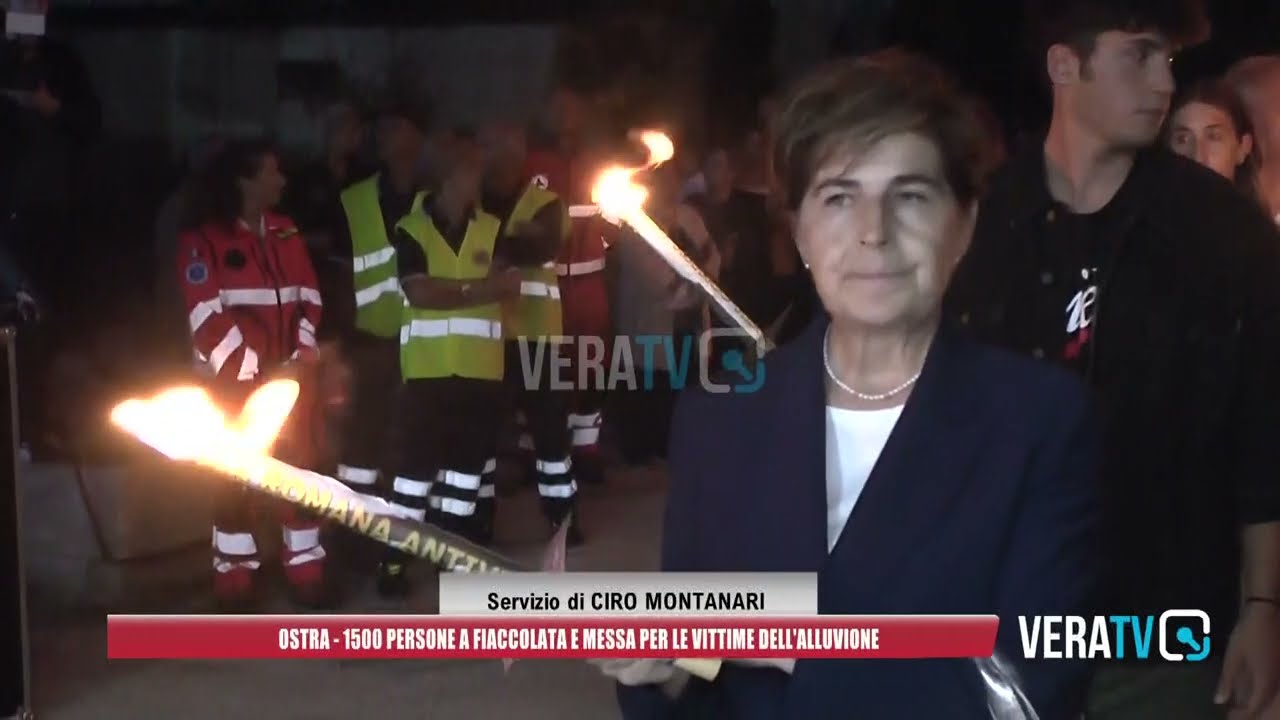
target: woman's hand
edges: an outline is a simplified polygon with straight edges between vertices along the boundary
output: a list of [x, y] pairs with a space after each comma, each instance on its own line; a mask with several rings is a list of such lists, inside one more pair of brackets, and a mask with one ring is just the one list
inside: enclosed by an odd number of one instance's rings
[[607, 660], [587, 660], [591, 664], [597, 666], [605, 675], [614, 678], [618, 683], [628, 686], [640, 686], [651, 685], [656, 686], [669, 698], [677, 698], [683, 691], [690, 677], [689, 673], [677, 668], [672, 660], [654, 659], [609, 659]]
[[671, 660], [655, 659], [606, 659], [604, 660], [587, 660], [591, 664], [597, 666], [603, 674], [612, 677], [621, 684], [630, 686], [665, 683], [679, 672]]

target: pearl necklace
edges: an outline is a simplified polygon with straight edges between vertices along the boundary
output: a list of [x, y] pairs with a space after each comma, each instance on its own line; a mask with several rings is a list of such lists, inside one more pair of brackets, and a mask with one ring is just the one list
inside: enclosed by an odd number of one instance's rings
[[902, 384], [886, 392], [878, 394], [868, 394], [860, 392], [844, 382], [838, 377], [831, 366], [829, 356], [829, 338], [830, 332], [828, 328], [823, 341], [823, 364], [827, 375], [836, 385], [846, 392], [865, 401], [880, 401], [888, 399], [902, 392], [912, 386], [920, 377], [922, 370], [917, 372]]

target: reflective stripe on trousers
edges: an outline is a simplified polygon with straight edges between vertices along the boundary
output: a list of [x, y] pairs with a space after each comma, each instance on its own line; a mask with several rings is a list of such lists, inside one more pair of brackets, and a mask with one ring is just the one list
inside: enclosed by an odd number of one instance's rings
[[600, 429], [596, 427], [588, 428], [577, 428], [573, 430], [571, 441], [572, 446], [577, 447], [586, 447], [598, 444]]
[[428, 496], [432, 483], [415, 480], [397, 475], [393, 482], [393, 493], [404, 496], [408, 496], [417, 498], [421, 497], [424, 498]]
[[449, 470], [443, 470], [438, 478], [440, 482], [462, 490], [478, 490], [481, 483], [481, 476]]
[[597, 412], [584, 415], [572, 414], [568, 415], [568, 426], [572, 434], [571, 444], [574, 448], [594, 445], [598, 443], [601, 423], [601, 414]]
[[257, 570], [260, 566], [260, 562], [256, 556], [257, 550], [253, 535], [247, 532], [239, 532], [229, 533], [213, 528], [212, 545], [215, 552], [212, 562], [215, 573], [227, 573], [239, 568], [245, 568], [251, 570]]
[[473, 517], [477, 509], [477, 500], [483, 496], [493, 497], [492, 483], [487, 489], [484, 476], [492, 474], [496, 469], [496, 459], [489, 459], [485, 464], [480, 475], [445, 469], [438, 473], [437, 482], [445, 492], [432, 492], [428, 503], [432, 509], [459, 517]]
[[466, 501], [455, 498], [434, 496], [430, 500], [430, 508], [452, 515], [460, 517], [471, 517], [475, 515], [477, 504], [473, 501]]
[[381, 500], [382, 496], [377, 487], [377, 480], [379, 476], [379, 471], [371, 468], [363, 468], [340, 464], [337, 469], [336, 477], [354, 491], [360, 497], [371, 500]]
[[496, 496], [496, 490], [495, 475], [497, 467], [497, 462], [496, 458], [490, 458], [487, 462], [482, 472], [481, 481], [478, 491], [478, 498], [483, 501], [492, 501]]
[[236, 532], [232, 533], [220, 531], [215, 526], [212, 537], [212, 545], [215, 550], [224, 555], [237, 556], [254, 556], [257, 552], [256, 543], [252, 534], [248, 532]]
[[425, 519], [425, 511], [428, 506], [427, 499], [429, 495], [432, 483], [402, 476], [396, 476], [393, 481], [391, 491], [390, 503], [396, 511], [404, 517], [421, 521]]
[[353, 485], [371, 486], [376, 484], [378, 475], [378, 470], [370, 468], [363, 468], [341, 464], [337, 467], [337, 478], [346, 484]]
[[260, 563], [257, 559], [233, 561], [226, 558], [215, 556], [213, 559], [213, 567], [216, 573], [227, 573], [239, 568], [243, 568], [251, 570], [256, 570], [260, 567]]
[[567, 457], [559, 461], [552, 461], [536, 460], [535, 469], [538, 475], [538, 486], [539, 494], [544, 498], [550, 500], [567, 500], [573, 498], [577, 491], [577, 486], [572, 474], [572, 460]]
[[282, 528], [282, 539], [284, 548], [291, 552], [303, 552], [318, 546], [320, 542], [320, 532], [318, 527], [313, 527], [302, 529], [297, 529], [286, 526]]
[[286, 559], [285, 564], [289, 566], [295, 566], [313, 562], [317, 562], [322, 560], [326, 557], [326, 553], [321, 545], [318, 545], [306, 551], [292, 555]]
[[283, 555], [282, 560], [286, 566], [296, 566], [323, 560], [326, 556], [326, 552], [320, 542], [320, 530], [318, 526], [295, 528], [287, 525], [282, 528]]

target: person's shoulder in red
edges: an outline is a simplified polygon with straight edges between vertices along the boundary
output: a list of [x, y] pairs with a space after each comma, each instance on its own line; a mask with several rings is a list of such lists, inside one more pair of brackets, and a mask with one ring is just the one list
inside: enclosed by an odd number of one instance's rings
[[280, 238], [286, 238], [295, 236], [299, 234], [298, 226], [291, 217], [282, 213], [274, 212], [267, 212], [264, 217], [266, 230], [269, 235], [273, 235]]
[[557, 151], [546, 149], [534, 149], [529, 151], [525, 165], [525, 174], [534, 184], [564, 196], [569, 192], [568, 162]]
[[222, 247], [232, 239], [227, 229], [215, 223], [206, 223], [198, 225], [191, 225], [181, 230], [178, 235], [178, 247], [177, 260], [181, 271], [185, 274], [194, 273], [199, 275], [201, 268], [208, 270], [212, 269], [214, 259]]

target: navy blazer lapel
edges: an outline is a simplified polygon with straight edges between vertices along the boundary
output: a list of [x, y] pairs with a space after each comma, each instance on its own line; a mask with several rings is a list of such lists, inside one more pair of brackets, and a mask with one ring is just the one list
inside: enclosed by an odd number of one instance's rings
[[928, 534], [936, 521], [947, 513], [957, 495], [967, 487], [985, 426], [977, 416], [982, 412], [981, 398], [972, 397], [972, 375], [965, 370], [970, 348], [963, 339], [946, 330], [940, 330], [933, 343], [919, 379], [846, 524], [828, 562], [841, 570], [835, 578], [845, 578], [861, 587], [877, 587], [888, 573], [900, 566], [915, 545]]
[[765, 453], [773, 461], [768, 476], [782, 479], [777, 485], [783, 492], [772, 505], [784, 526], [779, 540], [789, 545], [799, 565], [793, 571], [819, 571], [827, 560], [827, 507], [825, 481], [825, 376], [822, 363], [822, 342], [827, 322], [820, 317], [795, 339], [795, 365], [773, 377], [782, 383], [777, 389], [772, 409], [775, 431], [772, 437], [762, 440], [784, 451]]

